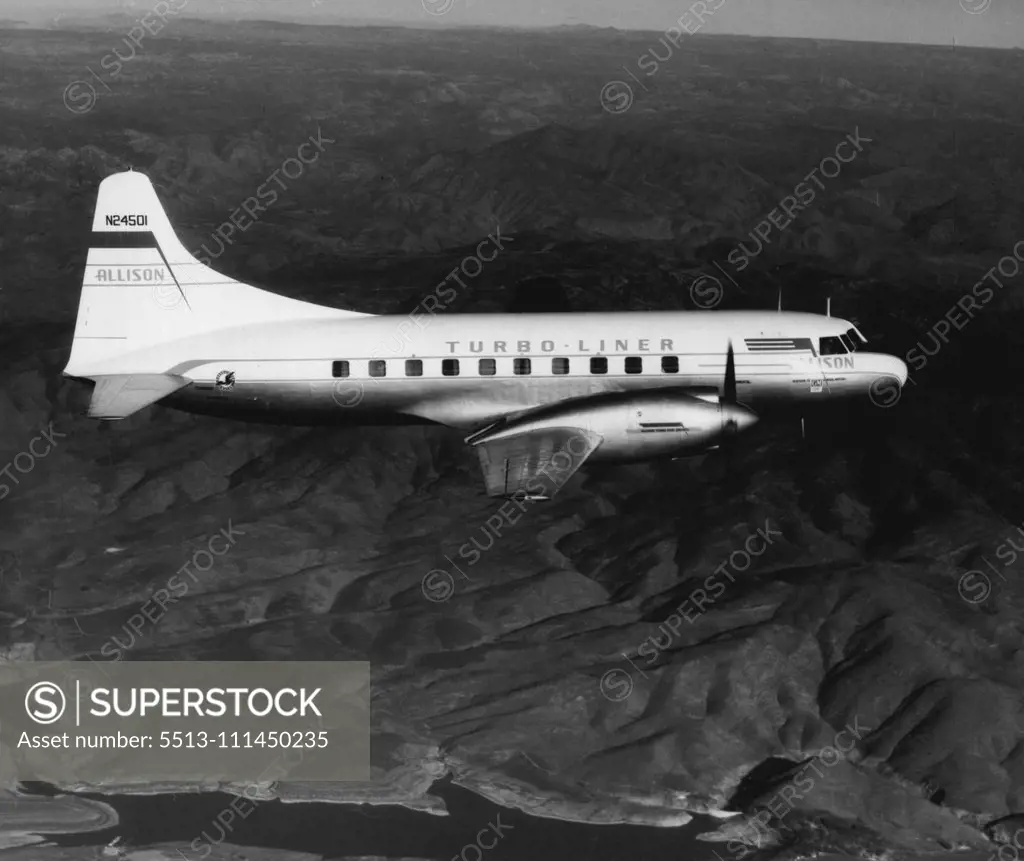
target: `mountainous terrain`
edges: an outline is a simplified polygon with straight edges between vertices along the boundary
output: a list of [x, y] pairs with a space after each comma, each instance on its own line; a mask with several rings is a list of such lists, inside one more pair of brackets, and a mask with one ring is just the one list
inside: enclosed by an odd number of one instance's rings
[[[444, 814], [446, 803], [429, 789], [445, 777], [512, 811], [594, 825], [702, 826], [705, 857], [722, 856], [989, 857], [1024, 814], [1024, 592], [1019, 579], [1023, 419], [1016, 378], [1024, 280], [1010, 264], [1024, 261], [1024, 133], [1015, 86], [1024, 72], [1020, 53], [694, 36], [640, 86], [625, 73], [658, 37], [601, 31], [459, 33], [256, 24], [215, 26], [179, 20], [127, 57], [122, 31], [0, 31], [0, 465], [0, 645], [9, 660], [203, 660], [370, 660], [373, 670], [373, 780], [368, 784], [277, 784], [264, 793], [290, 801], [359, 801]], [[64, 378], [97, 183], [128, 167], [150, 175], [184, 243], [222, 272], [283, 294], [372, 313], [407, 313], [490, 234], [509, 239], [445, 312], [508, 310], [522, 280], [557, 278], [577, 310], [708, 308], [788, 307], [851, 317], [881, 351], [922, 356], [898, 404], [859, 403], [806, 415], [761, 422], [723, 475], [698, 460], [583, 470], [548, 503], [532, 503], [515, 525], [495, 536], [475, 456], [442, 427], [286, 428], [238, 424], [156, 408], [106, 426], [83, 417], [89, 391]], [[10, 846], [57, 834], [113, 834], [118, 814], [100, 796], [188, 792], [176, 786], [65, 786], [54, 801], [7, 782], [0, 804], [0, 835]], [[154, 624], [134, 633], [127, 622], [215, 532], [232, 527], [238, 542]], [[934, 326], [981, 277], [1005, 260], [993, 299], [941, 339]], [[278, 198], [226, 244], [215, 231], [269, 182]], [[10, 859], [96, 858], [97, 844], [25, 847]], [[726, 588], [685, 623], [679, 610], [724, 565]], [[135, 861], [176, 857], [189, 841], [121, 851]], [[463, 577], [446, 563], [469, 541], [482, 555]], [[293, 178], [280, 170], [304, 143], [319, 155]], [[768, 216], [790, 195], [803, 203], [784, 228]], [[301, 857], [221, 846], [212, 857]], [[44, 430], [53, 443], [46, 456], [17, 459]], [[433, 591], [429, 573], [448, 571], [447, 590]]]

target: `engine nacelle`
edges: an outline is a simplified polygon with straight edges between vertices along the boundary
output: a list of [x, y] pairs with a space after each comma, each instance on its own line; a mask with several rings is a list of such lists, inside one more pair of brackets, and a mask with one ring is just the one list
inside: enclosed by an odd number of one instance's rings
[[747, 408], [737, 404], [722, 403], [718, 398], [704, 398], [679, 392], [654, 391], [619, 393], [560, 402], [493, 425], [468, 438], [467, 442], [478, 444], [556, 428], [583, 428], [599, 435], [603, 440], [590, 457], [590, 461], [631, 461], [702, 453], [716, 446], [723, 436], [743, 430], [757, 422], [757, 416]]

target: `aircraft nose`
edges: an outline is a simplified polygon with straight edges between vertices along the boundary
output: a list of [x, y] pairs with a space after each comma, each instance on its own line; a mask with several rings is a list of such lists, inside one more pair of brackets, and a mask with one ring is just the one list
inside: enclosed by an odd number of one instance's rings
[[908, 377], [908, 369], [906, 363], [902, 360], [894, 356], [886, 355], [882, 357], [884, 361], [881, 370], [883, 374], [888, 374], [897, 379], [901, 388], [906, 384]]
[[894, 356], [882, 354], [877, 354], [870, 366], [874, 373], [868, 389], [868, 394], [872, 402], [877, 406], [888, 408], [899, 402], [902, 391], [908, 379], [908, 369], [906, 363]]

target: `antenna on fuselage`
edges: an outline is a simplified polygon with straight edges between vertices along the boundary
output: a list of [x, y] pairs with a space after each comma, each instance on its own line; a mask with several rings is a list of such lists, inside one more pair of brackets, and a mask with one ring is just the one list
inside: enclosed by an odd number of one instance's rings
[[782, 290], [780, 286], [778, 293], [778, 313], [782, 313]]
[[831, 297], [828, 297], [827, 300], [826, 312], [826, 316], [829, 317], [831, 316], [830, 309], [831, 301]]

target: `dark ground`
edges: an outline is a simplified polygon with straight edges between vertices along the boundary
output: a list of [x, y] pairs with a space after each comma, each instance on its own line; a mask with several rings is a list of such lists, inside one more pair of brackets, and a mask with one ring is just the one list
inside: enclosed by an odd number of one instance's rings
[[[496, 224], [516, 241], [461, 292], [451, 312], [510, 309], [518, 281], [557, 277], [577, 310], [694, 308], [690, 286], [702, 273], [720, 279], [723, 308], [762, 307], [821, 310], [854, 319], [878, 348], [904, 356], [972, 285], [1024, 238], [1020, 52], [695, 36], [662, 65], [624, 113], [602, 110], [601, 88], [658, 40], [655, 34], [434, 32], [247, 24], [214, 27], [180, 20], [101, 85], [90, 77], [126, 31], [0, 31], [0, 463], [9, 463], [50, 422], [64, 437], [0, 503], [0, 641], [11, 659], [95, 657], [129, 616], [229, 518], [250, 535], [131, 649], [130, 659], [371, 659], [374, 668], [375, 780], [365, 787], [278, 787], [288, 799], [346, 798], [437, 809], [426, 789], [444, 775], [498, 803], [586, 823], [678, 824], [686, 811], [766, 808], [794, 773], [763, 762], [815, 763], [850, 721], [869, 728], [853, 753], [830, 768], [772, 830], [784, 853], [927, 854], [988, 847], [981, 826], [1024, 809], [1022, 594], [1017, 566], [996, 555], [1023, 519], [1019, 334], [1024, 276], [1018, 276], [919, 370], [895, 409], [856, 404], [809, 418], [806, 444], [795, 420], [761, 424], [744, 442], [733, 475], [710, 481], [693, 462], [587, 471], [498, 542], [445, 604], [423, 597], [421, 578], [479, 531], [494, 508], [458, 435], [439, 428], [294, 429], [245, 426], [153, 409], [109, 428], [82, 418], [85, 395], [60, 377], [70, 341], [97, 182], [130, 166], [149, 174], [187, 247], [194, 249], [318, 128], [333, 143], [213, 265], [235, 277], [289, 295], [375, 313], [410, 311]], [[768, 519], [784, 536], [650, 665], [626, 663], [686, 595]], [[727, 255], [854, 130], [870, 141], [746, 270], [736, 271]], [[50, 831], [110, 828], [103, 809], [67, 806], [46, 815]], [[0, 832], [45, 831], [25, 799], [9, 802]], [[61, 95], [73, 80], [93, 80], [99, 97], [87, 113], [69, 112]], [[96, 850], [26, 848], [24, 858], [94, 858]], [[630, 673], [631, 693], [620, 700], [601, 685], [611, 671]], [[971, 571], [988, 572], [991, 590], [982, 601], [962, 580]], [[742, 779], [761, 766], [756, 793]]]

